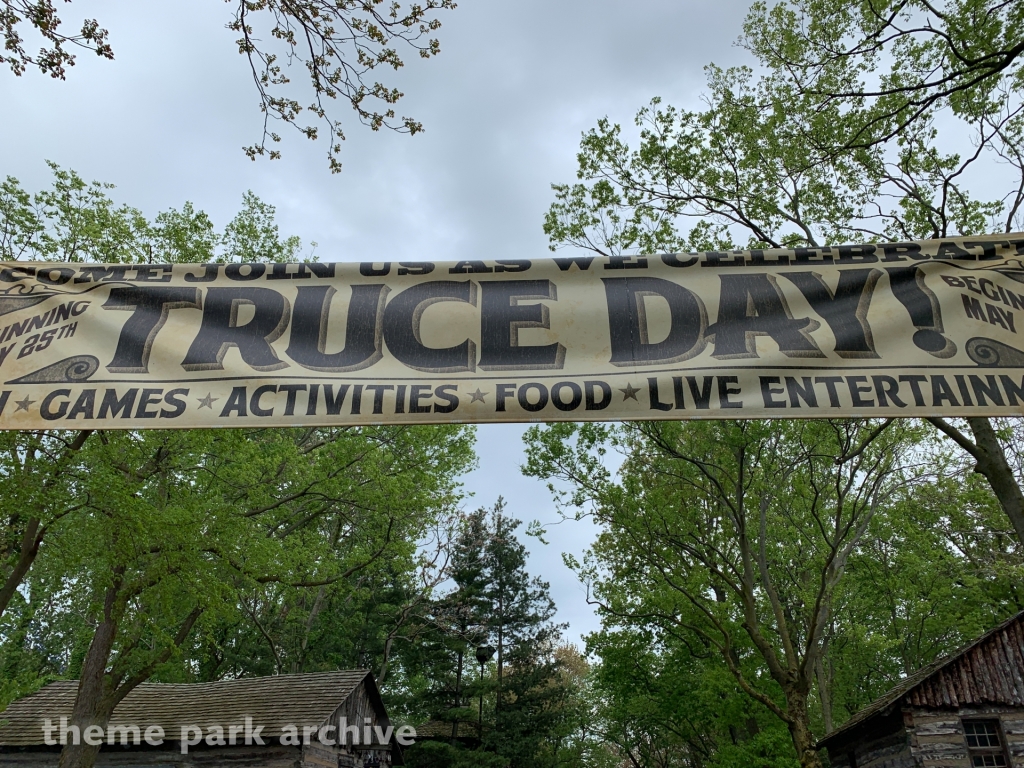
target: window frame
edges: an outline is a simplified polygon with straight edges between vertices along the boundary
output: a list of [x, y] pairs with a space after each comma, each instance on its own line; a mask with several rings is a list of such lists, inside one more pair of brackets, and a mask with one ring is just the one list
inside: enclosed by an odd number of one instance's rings
[[[971, 767], [974, 768], [974, 757], [986, 755], [1000, 755], [1003, 759], [1005, 766], [1009, 768], [1013, 765], [1007, 749], [1007, 744], [1001, 718], [998, 714], [994, 713], [988, 716], [979, 715], [960, 717], [964, 741]], [[993, 723], [999, 744], [998, 748], [990, 747], [972, 747], [968, 744], [966, 723]]]

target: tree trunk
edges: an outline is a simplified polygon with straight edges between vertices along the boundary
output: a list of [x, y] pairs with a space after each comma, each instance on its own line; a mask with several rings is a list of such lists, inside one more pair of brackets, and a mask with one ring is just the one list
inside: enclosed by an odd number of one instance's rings
[[1024, 546], [1024, 495], [1010, 466], [990, 420], [981, 417], [967, 419], [975, 438], [977, 453], [973, 454], [977, 462], [976, 471], [986, 477], [994, 493], [1011, 522], [1020, 543]]
[[[464, 655], [464, 651], [461, 647], [458, 653], [457, 675], [455, 693], [455, 709], [458, 710], [461, 706], [461, 690], [463, 671]], [[459, 726], [458, 713], [456, 717], [452, 725], [451, 745], [455, 746], [458, 736], [458, 724]]]
[[[494, 728], [497, 733], [501, 732], [500, 716], [501, 712], [503, 677], [504, 631], [505, 625], [504, 601], [505, 595], [504, 573], [499, 573], [498, 582], [497, 599], [497, 626], [498, 630], [497, 637], [497, 685], [495, 703], [495, 721]], [[495, 532], [496, 536], [504, 537], [503, 518], [499, 511], [496, 517]]]
[[[299, 672], [304, 671], [306, 657], [308, 649], [311, 633], [323, 604], [326, 593], [326, 585], [320, 586], [313, 604], [310, 610], [304, 625], [304, 632], [301, 644], [300, 652], [299, 667], [296, 669], [293, 662], [293, 672]], [[383, 675], [378, 680], [378, 684], [383, 683]], [[385, 658], [385, 667], [387, 662]]]
[[105, 732], [116, 701], [107, 688], [106, 669], [118, 631], [116, 605], [120, 590], [120, 573], [115, 573], [114, 583], [105, 591], [103, 616], [94, 634], [83, 663], [77, 694], [70, 722], [79, 729], [79, 744], [74, 744], [71, 735], [60, 753], [59, 768], [93, 768], [99, 752], [99, 746], [85, 743], [86, 729], [92, 726], [99, 726]]
[[[18, 559], [0, 589], [0, 616], [2, 616], [37, 556], [47, 528], [41, 524], [42, 510], [37, 510], [37, 514], [30, 517], [23, 536]], [[92, 430], [83, 430], [78, 432], [74, 440], [58, 458], [52, 467], [48, 478], [43, 482], [41, 490], [46, 490], [52, 483], [54, 478], [63, 471], [63, 466], [68, 457], [80, 451], [88, 437], [92, 434]]]
[[103, 741], [113, 712], [118, 703], [132, 690], [150, 677], [156, 667], [169, 659], [173, 651], [184, 643], [202, 612], [198, 607], [185, 617], [174, 639], [144, 667], [127, 679], [107, 671], [122, 616], [123, 605], [121, 592], [124, 567], [114, 569], [114, 582], [105, 592], [103, 616], [94, 634], [84, 660], [75, 702], [70, 722], [79, 728], [79, 743], [75, 745], [70, 737], [61, 752], [58, 768], [94, 768], [101, 744], [92, 745], [85, 742], [86, 729], [97, 725], [104, 733], [98, 740]]
[[497, 660], [497, 685], [495, 707], [495, 730], [500, 732], [500, 717], [503, 681], [503, 657], [504, 631], [503, 593], [499, 598], [499, 612], [498, 637]]
[[394, 639], [393, 635], [389, 634], [385, 642], [382, 657], [381, 667], [377, 679], [378, 685], [382, 687], [387, 678], [390, 660]]
[[822, 768], [823, 765], [819, 753], [815, 747], [816, 741], [810, 729], [806, 694], [789, 690], [786, 694], [788, 713], [791, 719], [788, 726], [801, 768]]
[[833, 719], [831, 694], [832, 676], [829, 662], [827, 658], [828, 645], [827, 638], [823, 643], [823, 648], [815, 663], [815, 675], [820, 705], [822, 710], [823, 726], [826, 734], [833, 730]]
[[41, 522], [38, 517], [32, 517], [28, 522], [23, 536], [18, 558], [0, 590], [0, 617], [3, 614], [35, 559], [42, 541], [39, 531]]

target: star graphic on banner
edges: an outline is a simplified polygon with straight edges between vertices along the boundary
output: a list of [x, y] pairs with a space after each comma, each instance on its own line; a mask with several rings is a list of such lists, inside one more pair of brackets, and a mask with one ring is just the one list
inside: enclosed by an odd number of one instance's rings
[[627, 386], [624, 388], [619, 388], [619, 391], [623, 393], [623, 401], [628, 399], [632, 399], [637, 402], [639, 402], [636, 395], [640, 390], [632, 387], [632, 383], [627, 383]]
[[485, 398], [488, 393], [486, 392], [482, 392], [478, 387], [476, 391], [468, 393], [470, 395], [471, 399], [470, 403], [476, 402], [480, 402], [485, 403]]
[[23, 400], [19, 401], [15, 401], [18, 406], [14, 413], [16, 413], [23, 410], [27, 412], [32, 404], [37, 401], [29, 399], [29, 396], [26, 396]]
[[213, 398], [212, 393], [208, 393], [208, 395], [204, 398], [198, 399], [200, 409], [204, 408], [208, 408], [212, 409], [212, 403], [220, 398]]

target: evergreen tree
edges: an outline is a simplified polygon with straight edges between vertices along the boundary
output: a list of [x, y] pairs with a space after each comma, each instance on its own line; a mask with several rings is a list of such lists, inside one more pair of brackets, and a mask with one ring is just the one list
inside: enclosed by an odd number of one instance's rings
[[[522, 522], [506, 515], [504, 501], [500, 499], [491, 510], [481, 509], [467, 515], [453, 546], [450, 570], [453, 589], [434, 604], [434, 618], [439, 633], [429, 647], [425, 644], [423, 662], [432, 682], [423, 696], [433, 719], [451, 723], [450, 738], [443, 742], [424, 743], [409, 751], [409, 766], [502, 766], [524, 768], [542, 765], [543, 748], [559, 722], [560, 703], [565, 687], [554, 656], [561, 627], [551, 622], [555, 609], [547, 583], [530, 576], [526, 568], [527, 551], [514, 533]], [[475, 659], [475, 647], [490, 643], [496, 650], [492, 673], [474, 682], [469, 670]], [[476, 718], [475, 697], [486, 699], [481, 738], [477, 740]]]
[[466, 516], [459, 534], [453, 545], [451, 568], [451, 576], [456, 588], [439, 602], [437, 614], [440, 623], [448, 638], [447, 646], [453, 650], [455, 658], [454, 685], [451, 693], [452, 709], [450, 713], [452, 720], [451, 738], [453, 745], [459, 736], [460, 721], [472, 720], [473, 713], [465, 699], [465, 682], [470, 664], [474, 658], [474, 649], [486, 640], [492, 608], [489, 595], [490, 577], [484, 555], [489, 536], [486, 510], [480, 509]]
[[500, 497], [491, 512], [491, 535], [487, 543], [485, 558], [491, 581], [489, 595], [494, 608], [490, 629], [497, 650], [496, 659], [495, 722], [489, 745], [517, 766], [532, 765], [548, 729], [544, 721], [545, 710], [557, 695], [556, 670], [553, 654], [560, 627], [550, 623], [556, 608], [548, 592], [549, 584], [537, 578], [531, 578], [526, 569], [527, 551], [514, 533], [522, 522], [506, 515], [504, 502]]
[[[491, 532], [488, 526], [488, 511], [481, 508], [464, 516], [451, 548], [451, 558], [448, 569], [453, 588], [434, 602], [430, 614], [433, 629], [420, 645], [414, 661], [417, 671], [429, 681], [419, 697], [419, 706], [431, 723], [431, 736], [444, 735], [444, 741], [427, 741], [410, 752], [410, 765], [421, 767], [476, 766], [489, 764], [487, 756], [465, 746], [467, 738], [477, 744], [477, 714], [472, 705], [473, 696], [481, 693], [480, 684], [467, 683], [475, 658], [475, 648], [487, 641], [492, 611], [489, 595], [490, 577], [485, 559], [485, 553]], [[495, 756], [490, 756], [495, 767], [505, 765]]]

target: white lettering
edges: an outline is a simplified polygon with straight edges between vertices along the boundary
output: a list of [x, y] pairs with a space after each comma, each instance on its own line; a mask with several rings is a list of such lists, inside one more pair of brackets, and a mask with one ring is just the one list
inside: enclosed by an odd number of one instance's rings
[[189, 746], [194, 746], [198, 744], [202, 741], [202, 731], [198, 727], [192, 726], [181, 726], [180, 737], [181, 754], [187, 754]]
[[77, 725], [68, 726], [67, 719], [66, 717], [61, 717], [60, 724], [60, 744], [64, 745], [68, 743], [67, 737], [70, 732], [72, 738], [71, 744], [75, 745], [80, 745], [80, 732]]
[[[340, 717], [338, 726], [339, 738], [338, 743], [341, 745], [356, 745], [360, 744], [360, 731], [358, 725], [348, 725], [346, 717]], [[352, 740], [348, 740], [351, 735]]]
[[327, 746], [332, 746], [336, 745], [336, 740], [333, 738], [328, 736], [329, 733], [336, 730], [336, 726], [332, 724], [327, 724], [320, 728], [318, 734], [318, 738], [321, 743]]
[[259, 726], [254, 729], [252, 727], [252, 718], [246, 715], [245, 722], [245, 741], [246, 745], [252, 745], [254, 742], [259, 745], [264, 745], [265, 743], [259, 735], [265, 726]]
[[[121, 726], [108, 725], [107, 734], [107, 743], [112, 745], [117, 743], [117, 737], [120, 732], [120, 744], [125, 745], [129, 744], [139, 745], [141, 736], [139, 727], [133, 725]], [[131, 734], [133, 740], [129, 743], [129, 734]]]

